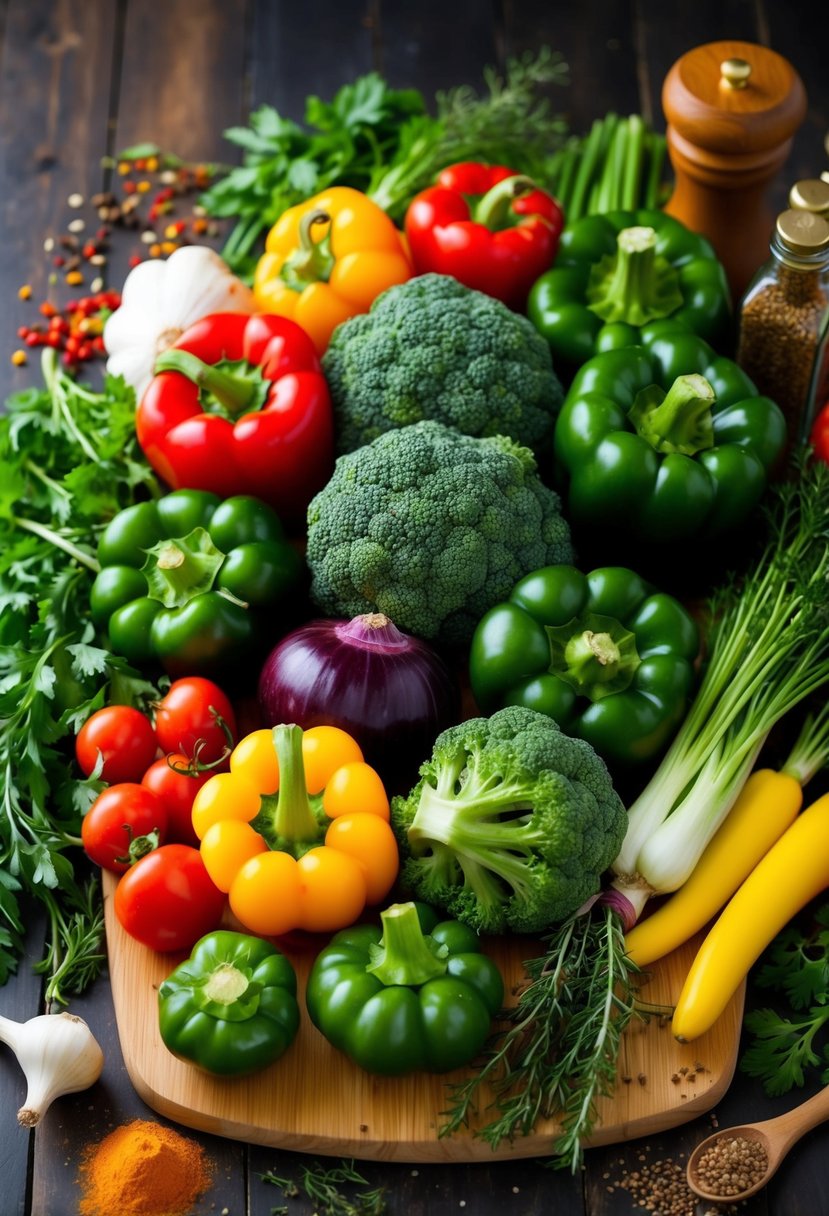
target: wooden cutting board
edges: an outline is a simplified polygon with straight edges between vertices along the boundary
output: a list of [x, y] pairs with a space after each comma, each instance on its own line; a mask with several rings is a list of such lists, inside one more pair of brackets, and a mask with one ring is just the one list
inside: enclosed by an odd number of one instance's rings
[[[302, 1021], [298, 1037], [284, 1057], [265, 1071], [249, 1078], [219, 1079], [175, 1058], [163, 1045], [158, 1031], [157, 987], [184, 956], [156, 954], [130, 938], [119, 925], [113, 909], [114, 876], [103, 875], [110, 975], [119, 1035], [128, 1074], [141, 1099], [160, 1114], [186, 1126], [240, 1140], [310, 1153], [405, 1162], [482, 1161], [549, 1154], [557, 1128], [553, 1121], [540, 1122], [532, 1134], [494, 1149], [468, 1131], [439, 1140], [441, 1113], [447, 1106], [446, 1083], [464, 1073], [389, 1079], [369, 1075], [331, 1048], [311, 1023], [304, 1009], [304, 986], [314, 955], [312, 950], [286, 950], [297, 970]], [[632, 1024], [624, 1036], [618, 1085], [613, 1096], [600, 1102], [600, 1124], [588, 1143], [596, 1145], [636, 1138], [683, 1123], [710, 1109], [727, 1089], [735, 1068], [744, 996], [744, 985], [710, 1032], [691, 1045], [680, 1046], [658, 1018]], [[658, 963], [641, 997], [656, 1005], [671, 1005], [678, 995], [700, 937]], [[524, 960], [532, 951], [532, 944], [516, 938], [492, 943], [491, 953], [502, 969], [508, 994], [522, 981]]]

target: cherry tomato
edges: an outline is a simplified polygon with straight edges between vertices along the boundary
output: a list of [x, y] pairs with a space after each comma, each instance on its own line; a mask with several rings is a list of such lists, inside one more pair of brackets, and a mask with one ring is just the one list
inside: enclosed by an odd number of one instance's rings
[[195, 796], [212, 775], [211, 771], [187, 773], [188, 759], [181, 753], [172, 753], [155, 761], [147, 770], [141, 780], [141, 785], [154, 793], [164, 802], [168, 817], [168, 840], [196, 846], [199, 839], [192, 825], [192, 807]]
[[76, 757], [81, 770], [88, 777], [94, 770], [101, 754], [103, 758], [103, 767], [100, 778], [110, 784], [125, 782], [138, 782], [156, 757], [158, 741], [152, 725], [146, 716], [136, 709], [128, 706], [112, 705], [98, 710], [87, 719], [76, 738]]
[[165, 842], [168, 823], [167, 809], [160, 798], [142, 785], [134, 783], [119, 783], [109, 787], [100, 794], [84, 816], [81, 828], [82, 843], [87, 854], [97, 865], [118, 874], [126, 872], [134, 862], [154, 847], [149, 835], [158, 832], [158, 845]]
[[155, 727], [158, 741], [165, 752], [180, 752], [191, 758], [198, 752], [198, 759], [203, 763], [214, 763], [228, 750], [229, 742], [222, 721], [235, 740], [237, 728], [233, 708], [225, 693], [213, 682], [201, 677], [186, 677], [173, 682], [156, 710]]
[[218, 927], [224, 914], [225, 896], [212, 882], [197, 849], [181, 844], [167, 844], [142, 858], [123, 875], [116, 888], [114, 906], [119, 921], [126, 932], [151, 949], [161, 952], [190, 950], [199, 938]]

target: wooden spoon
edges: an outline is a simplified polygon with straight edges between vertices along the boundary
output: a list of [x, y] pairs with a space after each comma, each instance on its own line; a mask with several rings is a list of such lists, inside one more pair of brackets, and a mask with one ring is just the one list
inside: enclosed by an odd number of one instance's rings
[[[829, 1085], [816, 1095], [783, 1115], [757, 1123], [742, 1125], [720, 1130], [700, 1143], [692, 1153], [687, 1165], [687, 1181], [690, 1188], [697, 1196], [710, 1202], [733, 1203], [750, 1198], [768, 1183], [793, 1145], [807, 1132], [829, 1118]], [[746, 1190], [731, 1196], [718, 1195], [706, 1189], [699, 1179], [698, 1168], [701, 1155], [720, 1140], [742, 1138], [759, 1142], [765, 1149], [767, 1157], [767, 1168], [762, 1178]]]

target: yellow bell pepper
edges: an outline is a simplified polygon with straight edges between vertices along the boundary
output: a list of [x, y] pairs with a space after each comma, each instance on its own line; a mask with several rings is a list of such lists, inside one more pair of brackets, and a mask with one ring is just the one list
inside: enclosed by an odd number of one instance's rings
[[325, 351], [335, 326], [355, 315], [367, 312], [375, 298], [389, 287], [407, 281], [414, 273], [405, 239], [382, 209], [361, 192], [349, 187], [333, 187], [286, 211], [267, 235], [266, 251], [256, 267], [253, 288], [258, 310], [291, 318], [310, 335], [320, 355]]
[[387, 895], [397, 875], [399, 860], [396, 842], [389, 821], [389, 803], [379, 774], [364, 762], [357, 741], [337, 727], [319, 726], [304, 732], [296, 725], [280, 725], [271, 730], [258, 730], [244, 737], [230, 755], [230, 773], [215, 774], [197, 793], [192, 810], [192, 822], [200, 843], [201, 858], [214, 884], [228, 894], [231, 910], [245, 928], [263, 935], [278, 936], [296, 929], [319, 933], [339, 930], [355, 922], [367, 904], [377, 904]]

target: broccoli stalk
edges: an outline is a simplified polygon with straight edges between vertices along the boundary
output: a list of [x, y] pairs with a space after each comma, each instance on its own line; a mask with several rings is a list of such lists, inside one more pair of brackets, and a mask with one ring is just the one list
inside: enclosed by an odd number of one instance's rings
[[267, 842], [271, 849], [286, 852], [297, 858], [322, 843], [328, 823], [323, 811], [321, 796], [308, 796], [302, 749], [303, 729], [297, 725], [280, 724], [273, 728], [274, 745], [279, 769], [279, 789], [277, 795], [262, 795], [260, 810], [251, 825]]
[[460, 792], [455, 792], [459, 765], [446, 765], [440, 772], [437, 790], [427, 784], [423, 789], [414, 819], [408, 830], [409, 841], [414, 857], [421, 850], [443, 845], [457, 860], [467, 884], [482, 903], [497, 907], [504, 899], [504, 883], [519, 899], [535, 901], [537, 884], [534, 877], [535, 851], [543, 841], [543, 832], [529, 802], [526, 784], [504, 781], [495, 776], [482, 781], [472, 759]]
[[392, 800], [392, 821], [404, 852], [403, 881], [417, 897], [435, 905], [479, 932], [543, 932], [574, 911], [599, 888], [601, 874], [612, 861], [625, 830], [626, 814], [603, 762], [586, 741], [566, 737], [550, 717], [522, 707], [508, 707], [487, 718], [472, 719], [444, 731], [436, 740], [432, 758], [421, 767], [421, 780], [408, 797]]

